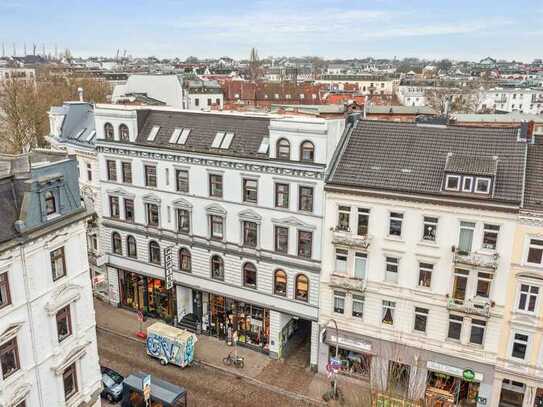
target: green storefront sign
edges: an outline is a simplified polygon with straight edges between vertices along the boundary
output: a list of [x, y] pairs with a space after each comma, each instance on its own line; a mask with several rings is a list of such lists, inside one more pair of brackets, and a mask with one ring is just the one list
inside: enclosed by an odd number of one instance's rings
[[475, 380], [475, 372], [471, 369], [465, 369], [462, 374], [463, 379], [468, 382], [471, 382]]

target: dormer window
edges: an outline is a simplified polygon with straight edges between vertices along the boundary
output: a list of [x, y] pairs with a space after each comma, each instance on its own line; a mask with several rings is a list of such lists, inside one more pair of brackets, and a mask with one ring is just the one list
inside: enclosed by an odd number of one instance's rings
[[45, 199], [46, 215], [49, 216], [55, 214], [57, 211], [56, 199], [52, 191], [47, 191], [45, 194]]
[[463, 180], [462, 188], [462, 192], [472, 192], [473, 186], [473, 177], [464, 177]]
[[445, 188], [446, 190], [455, 191], [459, 191], [460, 189], [460, 176], [456, 175], [447, 175], [446, 180], [446, 184]]
[[473, 194], [472, 196], [484, 197], [482, 195], [490, 195], [493, 189], [492, 184], [496, 180], [497, 168], [499, 161], [497, 156], [487, 157], [461, 155], [448, 153], [445, 167], [445, 177], [443, 187], [443, 191], [450, 191], [459, 192], [463, 194]]
[[476, 179], [475, 190], [476, 193], [487, 194], [490, 192], [490, 185], [491, 181], [490, 178], [483, 177], [479, 177]]
[[120, 141], [123, 141], [128, 142], [129, 140], [129, 131], [128, 127], [124, 124], [121, 124], [119, 127], [119, 135]]

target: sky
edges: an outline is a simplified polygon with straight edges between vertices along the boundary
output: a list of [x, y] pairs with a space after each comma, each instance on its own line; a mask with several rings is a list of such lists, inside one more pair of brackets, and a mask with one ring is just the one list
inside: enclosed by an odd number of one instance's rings
[[228, 1], [198, 0], [0, 0], [0, 44], [5, 43], [6, 53], [11, 54], [15, 42], [18, 55], [22, 55], [25, 42], [30, 53], [33, 42], [53, 53], [56, 44], [59, 50], [69, 48], [74, 56], [101, 56], [114, 57], [118, 48], [134, 56], [155, 56], [161, 58], [197, 56], [201, 58], [227, 56], [235, 58], [248, 58], [251, 48], [256, 47], [261, 57], [274, 56], [319, 56], [325, 58], [348, 58], [373, 56], [377, 58], [416, 57], [427, 59], [449, 58], [454, 59], [478, 60], [486, 56], [530, 62], [535, 58], [543, 58], [543, 0], [434, 0], [430, 1], [414, 0], [232, 0]]

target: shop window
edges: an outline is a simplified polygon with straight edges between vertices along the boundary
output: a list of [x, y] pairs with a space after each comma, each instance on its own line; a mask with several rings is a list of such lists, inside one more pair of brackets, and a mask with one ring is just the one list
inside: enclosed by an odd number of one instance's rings
[[409, 365], [397, 362], [391, 360], [388, 365], [387, 384], [387, 390], [391, 393], [405, 398], [407, 395], [409, 387], [410, 367]]
[[429, 310], [424, 308], [416, 307], [415, 308], [415, 313], [414, 330], [416, 331], [425, 333], [426, 332], [428, 316]]
[[128, 127], [124, 124], [121, 124], [119, 127], [119, 137], [120, 141], [128, 142], [129, 140], [129, 131]]
[[513, 341], [512, 350], [512, 357], [518, 359], [524, 360], [526, 355], [528, 344], [529, 339], [528, 335], [523, 334], [519, 333], [515, 333]]
[[243, 200], [244, 202], [253, 203], [257, 204], [258, 186], [258, 181], [253, 179], [243, 179]]
[[350, 231], [350, 212], [351, 208], [348, 206], [339, 206], [338, 209], [338, 217], [337, 230], [346, 231]]
[[387, 255], [386, 260], [386, 268], [385, 279], [387, 282], [396, 283], [398, 282], [398, 275], [399, 259], [395, 257], [388, 257]]
[[521, 284], [520, 288], [520, 292], [518, 306], [518, 310], [532, 313], [535, 312], [540, 289], [540, 287], [526, 284]]
[[157, 204], [147, 203], [144, 205], [146, 206], [147, 218], [147, 224], [148, 226], [157, 227], [159, 226], [159, 208]]
[[56, 312], [56, 317], [57, 333], [58, 341], [61, 342], [65, 339], [69, 337], [72, 333], [71, 314], [70, 305], [68, 305]]
[[258, 227], [257, 223], [248, 221], [243, 221], [243, 245], [252, 248], [256, 248], [258, 243]]
[[543, 240], [537, 239], [530, 239], [528, 251], [527, 262], [532, 264], [541, 265], [543, 264]]
[[117, 181], [116, 162], [117, 161], [111, 160], [106, 160], [107, 178], [110, 181]]
[[257, 286], [257, 271], [255, 266], [251, 263], [245, 263], [243, 267], [243, 284], [245, 287], [252, 288], [256, 288]]
[[471, 323], [470, 343], [480, 345], [482, 345], [484, 340], [484, 335], [486, 326], [486, 322], [482, 320], [479, 320], [473, 319]]
[[129, 235], [128, 237], [127, 235], [127, 253], [128, 257], [135, 258], [137, 258], [137, 245], [136, 240], [134, 236]]
[[157, 177], [156, 166], [150, 165], [145, 165], [144, 167], [145, 179], [145, 186], [150, 187], [157, 187]]
[[392, 236], [401, 237], [402, 232], [403, 214], [401, 213], [396, 212], [392, 212], [390, 213], [389, 224], [389, 235]]
[[430, 288], [431, 286], [431, 282], [433, 270], [434, 265], [429, 263], [421, 263], [423, 262], [419, 263], [419, 286], [422, 287]]
[[187, 272], [191, 272], [191, 255], [190, 251], [186, 248], [181, 248], [179, 251], [179, 267], [181, 271]]
[[290, 144], [288, 140], [283, 138], [277, 141], [277, 153], [276, 155], [278, 159], [289, 160], [290, 160]]
[[287, 274], [282, 270], [277, 270], [274, 274], [274, 294], [277, 295], [285, 297], [287, 294]]
[[276, 226], [274, 227], [275, 233], [275, 250], [280, 253], [288, 253], [288, 241], [289, 229], [286, 227]]
[[346, 296], [345, 292], [338, 291], [334, 291], [333, 300], [334, 300], [333, 307], [334, 313], [340, 314], [344, 314], [345, 308], [345, 296]]
[[224, 263], [221, 257], [216, 255], [214, 255], [211, 260], [211, 277], [216, 280], [219, 280], [224, 281]]
[[0, 309], [6, 306], [11, 304], [10, 287], [9, 288], [8, 272], [0, 274]]
[[54, 194], [52, 191], [46, 191], [44, 195], [45, 201], [46, 214], [47, 216], [55, 214], [57, 212], [57, 208], [56, 201]]
[[275, 206], [279, 208], [284, 208], [288, 209], [289, 207], [289, 184], [277, 183], [275, 185]]
[[466, 298], [466, 293], [469, 274], [469, 271], [460, 269], [455, 269], [454, 276], [453, 294], [452, 295], [454, 302], [458, 304], [463, 304]]
[[78, 391], [78, 385], [76, 369], [75, 362], [67, 368], [65, 370], [63, 373], [63, 380], [65, 400], [67, 401], [71, 399]]
[[347, 270], [348, 251], [344, 249], [338, 249], [340, 248], [336, 249], [336, 260], [335, 273], [340, 274], [346, 274]]
[[383, 300], [382, 303], [383, 310], [382, 311], [382, 322], [383, 324], [392, 325], [394, 324], [394, 316], [396, 303], [391, 301], [385, 300]]
[[122, 179], [123, 183], [132, 184], [132, 166], [130, 162], [122, 162], [121, 165]]
[[476, 291], [476, 296], [484, 298], [489, 298], [491, 286], [492, 278], [492, 273], [478, 272]]
[[111, 123], [105, 123], [104, 128], [104, 135], [106, 140], [110, 141], [114, 140], [114, 129]]
[[306, 231], [298, 231], [298, 256], [306, 258], [311, 258], [312, 252], [312, 236], [313, 236], [312, 232]]
[[209, 177], [209, 191], [210, 197], [214, 197], [221, 198], [223, 197], [223, 179], [222, 175], [216, 174], [210, 174]]
[[309, 284], [309, 280], [308, 279], [305, 275], [301, 274], [300, 274], [296, 277], [295, 286], [295, 299], [298, 300], [306, 302], [308, 301]]
[[352, 316], [356, 318], [363, 318], [363, 317], [365, 298], [363, 295], [359, 295], [353, 294], [352, 297]]
[[155, 241], [151, 241], [149, 244], [149, 262], [153, 263], [154, 264], [160, 264], [161, 262], [161, 252], [159, 244]]
[[423, 225], [423, 239], [424, 241], [435, 242], [436, 238], [436, 232], [437, 228], [438, 218], [432, 217], [426, 217], [425, 215]]
[[119, 197], [114, 196], [110, 196], [109, 198], [110, 212], [110, 217], [115, 219], [119, 219], [120, 217], [119, 201]]
[[176, 170], [176, 190], [180, 192], [187, 193], [189, 192], [189, 174], [188, 170]]
[[313, 210], [313, 187], [301, 186], [299, 188], [299, 210], [303, 211], [312, 212]]
[[178, 232], [183, 233], [190, 233], [190, 211], [185, 209], [177, 209], [177, 228]]
[[456, 340], [460, 340], [463, 323], [463, 317], [456, 315], [449, 315], [449, 317], [448, 338]]
[[55, 281], [66, 275], [66, 265], [64, 247], [62, 247], [52, 251], [50, 254], [51, 267], [52, 271], [53, 281]]
[[222, 216], [212, 215], [210, 217], [210, 236], [213, 240], [214, 239], [222, 240], [224, 236], [224, 232], [223, 228], [224, 224], [224, 219]]
[[112, 235], [112, 249], [114, 254], [122, 255], [122, 241], [121, 237], [118, 232], [113, 232]]
[[350, 350], [339, 348], [338, 351], [338, 357], [341, 362], [339, 373], [345, 375], [357, 378], [369, 379], [370, 375], [371, 359], [371, 355], [362, 353], [358, 353]]
[[360, 236], [367, 236], [369, 232], [369, 214], [370, 210], [368, 209], [362, 208], [358, 208], [357, 234]]
[[484, 224], [483, 239], [483, 243], [482, 247], [485, 249], [496, 250], [498, 234], [500, 228], [498, 225]]
[[125, 198], [124, 201], [125, 221], [128, 222], [132, 223], [135, 221], [134, 208], [134, 200]]
[[314, 160], [314, 147], [313, 143], [309, 141], [306, 141], [301, 144], [300, 151], [300, 161], [307, 162], [313, 162]]
[[0, 345], [0, 364], [2, 375], [4, 380], [20, 369], [19, 355], [18, 350], [17, 340], [18, 339], [14, 338]]

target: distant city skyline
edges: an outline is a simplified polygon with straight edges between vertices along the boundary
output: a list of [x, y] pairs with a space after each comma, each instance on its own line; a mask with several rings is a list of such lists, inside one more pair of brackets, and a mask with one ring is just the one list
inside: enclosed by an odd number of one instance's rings
[[11, 55], [14, 42], [20, 56], [26, 42], [27, 53], [31, 53], [33, 44], [37, 44], [39, 54], [44, 43], [47, 53], [54, 53], [55, 44], [61, 52], [68, 47], [75, 56], [97, 56], [114, 57], [118, 49], [139, 57], [152, 56], [166, 58], [195, 56], [201, 58], [228, 56], [238, 59], [248, 58], [250, 49], [256, 46], [261, 56], [318, 56], [326, 59], [363, 57], [392, 58], [417, 57], [423, 59], [437, 59], [478, 60], [487, 56], [495, 58], [528, 62], [542, 57], [543, 30], [540, 23], [543, 19], [543, 2], [530, 0], [521, 4], [505, 0], [412, 1], [376, 0], [372, 1], [316, 0], [310, 2], [278, 0], [262, 0], [249, 3], [241, 0], [196, 2], [191, 0], [106, 0], [81, 1], [0, 0], [0, 44], [4, 42], [7, 55]]

